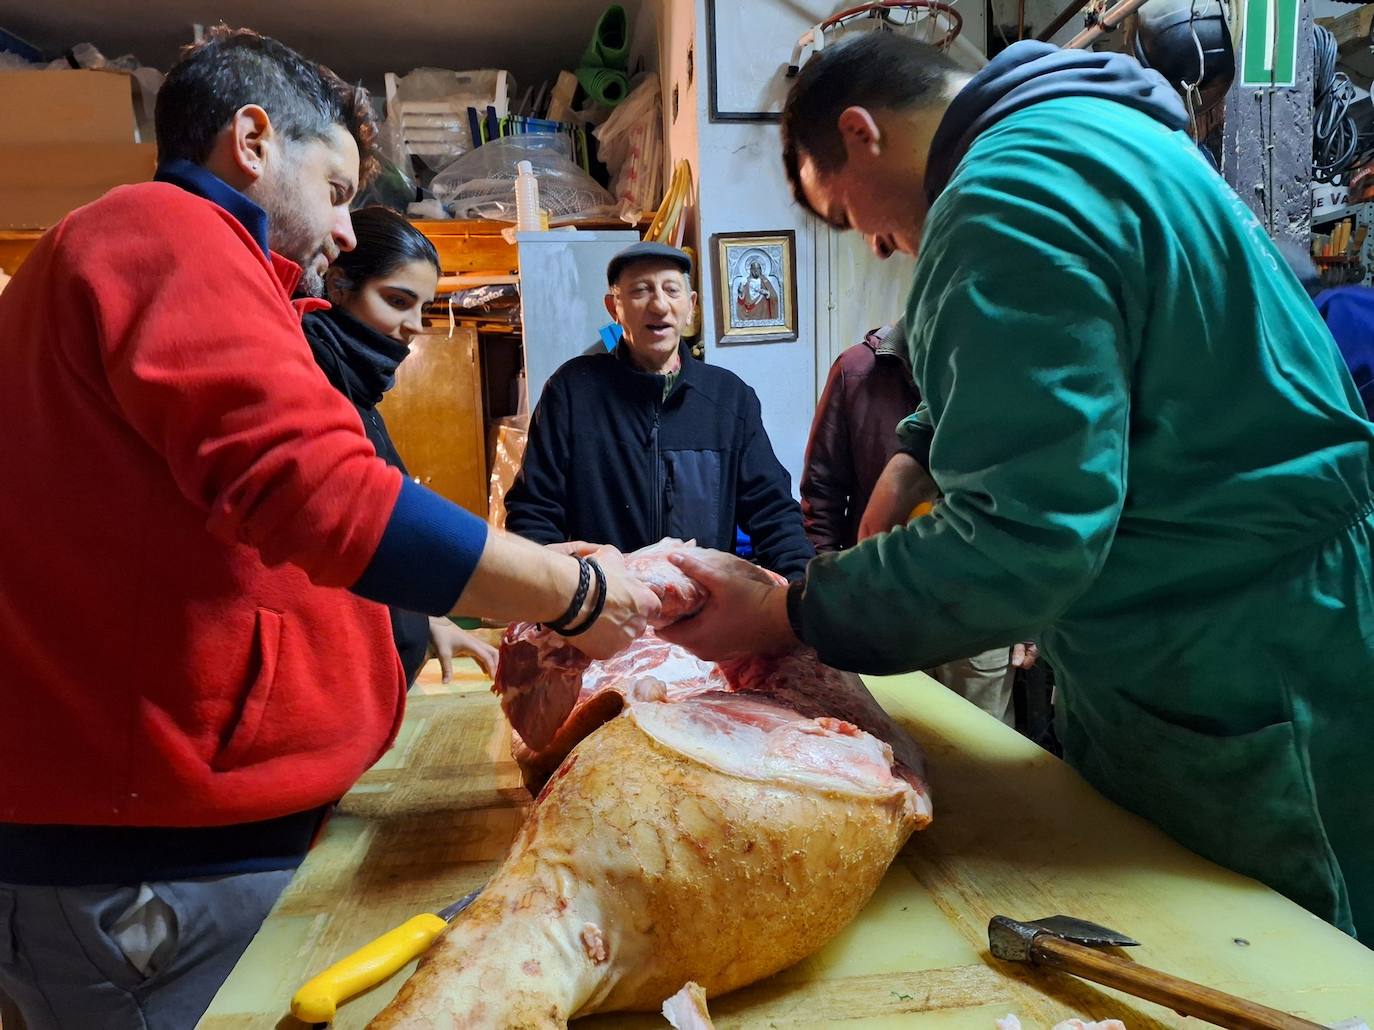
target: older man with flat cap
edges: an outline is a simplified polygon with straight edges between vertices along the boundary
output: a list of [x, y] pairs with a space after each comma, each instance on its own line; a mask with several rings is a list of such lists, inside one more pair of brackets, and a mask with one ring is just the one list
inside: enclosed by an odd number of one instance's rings
[[729, 371], [694, 360], [681, 337], [697, 299], [690, 286], [691, 258], [680, 249], [643, 241], [618, 253], [608, 265], [606, 307], [625, 332], [614, 352], [580, 356], [564, 364], [546, 383], [533, 417], [522, 469], [507, 497], [507, 529], [541, 544], [575, 540], [611, 544], [628, 552], [668, 536], [695, 540], [703, 546], [732, 552], [738, 525], [751, 537], [757, 562], [789, 579], [800, 576], [814, 551], [804, 532], [799, 504], [792, 494], [789, 476], [777, 459], [762, 424], [760, 404], [754, 390]]

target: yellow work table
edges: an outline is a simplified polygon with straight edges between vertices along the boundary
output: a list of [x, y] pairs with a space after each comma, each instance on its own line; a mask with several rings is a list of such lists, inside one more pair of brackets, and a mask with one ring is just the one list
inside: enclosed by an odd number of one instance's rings
[[[1065, 975], [997, 962], [987, 954], [986, 925], [994, 913], [1027, 920], [1062, 913], [1105, 924], [1143, 942], [1129, 953], [1139, 962], [1326, 1024], [1357, 1015], [1374, 1020], [1374, 953], [1266, 888], [1195, 857], [1149, 825], [1104, 800], [1058, 760], [922, 675], [867, 680], [878, 699], [927, 748], [937, 814], [930, 829], [913, 837], [856, 923], [812, 958], [759, 984], [711, 1003], [717, 1027], [993, 1028], [995, 1018], [1014, 1012], [1030, 1030], [1073, 1016], [1123, 1019], [1131, 1030], [1204, 1024]], [[509, 754], [509, 731], [485, 682], [472, 666], [456, 675], [452, 693], [413, 696], [397, 745], [352, 790], [199, 1025], [205, 1030], [299, 1027], [287, 1014], [293, 992], [316, 972], [416, 913], [435, 911], [480, 885], [502, 859], [529, 803]], [[409, 970], [340, 1008], [336, 1027], [361, 1028], [397, 992]], [[587, 1028], [665, 1028], [661, 1016], [630, 1015], [579, 1020]]]

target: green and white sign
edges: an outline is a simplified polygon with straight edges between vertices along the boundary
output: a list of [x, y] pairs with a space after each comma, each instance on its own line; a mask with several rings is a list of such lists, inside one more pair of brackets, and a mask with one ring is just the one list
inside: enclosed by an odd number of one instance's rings
[[1242, 34], [1242, 54], [1241, 83], [1245, 86], [1270, 86], [1291, 87], [1296, 84], [1296, 72], [1300, 0], [1245, 0]]

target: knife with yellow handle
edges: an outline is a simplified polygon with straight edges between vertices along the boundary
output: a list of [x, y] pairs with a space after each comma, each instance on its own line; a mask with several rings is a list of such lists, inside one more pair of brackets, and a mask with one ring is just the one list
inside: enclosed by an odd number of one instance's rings
[[329, 967], [302, 986], [292, 998], [291, 1013], [299, 1020], [309, 1023], [331, 1022], [340, 1003], [384, 981], [425, 951], [451, 920], [469, 906], [481, 892], [479, 888], [436, 914], [426, 913], [415, 916]]

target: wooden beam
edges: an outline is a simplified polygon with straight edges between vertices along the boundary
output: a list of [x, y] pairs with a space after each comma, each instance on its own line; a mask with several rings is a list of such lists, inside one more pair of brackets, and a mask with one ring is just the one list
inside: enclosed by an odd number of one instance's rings
[[[485, 220], [416, 220], [412, 223], [433, 242], [439, 254], [443, 275], [483, 274], [492, 275], [513, 275], [518, 273], [518, 256], [516, 246], [505, 241], [501, 234], [510, 223]], [[0, 268], [12, 275], [23, 262], [33, 246], [44, 233], [39, 230], [0, 232]], [[627, 228], [621, 221], [581, 225], [586, 229], [611, 228]]]

